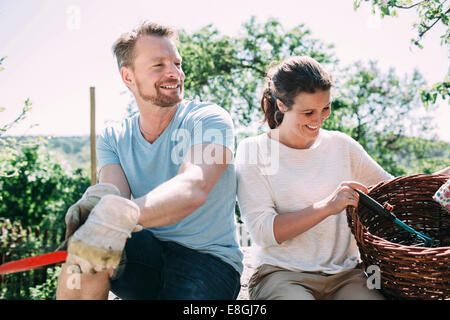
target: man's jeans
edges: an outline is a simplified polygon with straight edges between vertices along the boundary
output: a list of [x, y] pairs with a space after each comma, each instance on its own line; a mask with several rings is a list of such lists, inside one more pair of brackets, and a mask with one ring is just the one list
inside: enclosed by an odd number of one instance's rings
[[161, 241], [155, 238], [149, 230], [144, 230], [133, 234], [126, 244], [121, 261], [111, 280], [111, 291], [121, 299], [200, 300], [204, 299], [219, 300], [234, 300], [238, 296], [240, 288], [240, 275], [232, 266], [217, 257], [191, 249], [170, 241]]

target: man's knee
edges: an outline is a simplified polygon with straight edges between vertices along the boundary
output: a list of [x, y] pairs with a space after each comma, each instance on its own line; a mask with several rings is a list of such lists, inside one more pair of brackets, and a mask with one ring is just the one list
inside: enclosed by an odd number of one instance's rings
[[110, 286], [110, 279], [113, 273], [113, 270], [108, 270], [92, 274], [86, 274], [80, 273], [78, 268], [72, 265], [64, 264], [62, 266], [60, 275], [58, 281], [58, 285], [56, 295], [57, 300], [107, 300]]

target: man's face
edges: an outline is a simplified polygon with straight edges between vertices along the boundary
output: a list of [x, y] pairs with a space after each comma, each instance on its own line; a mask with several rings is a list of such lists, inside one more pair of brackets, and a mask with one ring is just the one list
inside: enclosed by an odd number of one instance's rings
[[168, 38], [153, 36], [144, 36], [137, 41], [135, 49], [134, 69], [133, 73], [134, 79], [134, 88], [131, 90], [143, 100], [159, 107], [171, 107], [176, 105], [183, 99], [184, 91], [184, 82], [185, 76], [182, 70], [181, 64], [182, 60], [174, 43]]

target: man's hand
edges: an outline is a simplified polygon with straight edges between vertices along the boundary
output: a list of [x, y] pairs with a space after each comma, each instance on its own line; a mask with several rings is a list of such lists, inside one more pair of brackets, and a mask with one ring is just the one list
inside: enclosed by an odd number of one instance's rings
[[91, 211], [98, 203], [102, 197], [109, 194], [116, 195], [120, 195], [119, 189], [112, 184], [108, 183], [101, 183], [93, 186], [89, 187], [83, 195], [81, 199], [71, 206], [68, 210], [65, 217], [66, 228], [65, 241], [59, 246], [57, 250], [66, 250], [67, 246], [67, 241], [75, 232], [87, 219]]
[[93, 273], [102, 271], [108, 269], [113, 269], [118, 266], [127, 238], [131, 237], [131, 232], [142, 229], [136, 228], [140, 214], [138, 206], [133, 202], [120, 196], [110, 195], [105, 195], [94, 208], [84, 224], [77, 230], [69, 240], [68, 249], [68, 256], [65, 263], [78, 265], [83, 273]]

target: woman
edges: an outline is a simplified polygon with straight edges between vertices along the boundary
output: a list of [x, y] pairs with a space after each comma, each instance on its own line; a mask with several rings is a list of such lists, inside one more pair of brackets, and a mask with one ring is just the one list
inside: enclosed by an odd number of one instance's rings
[[333, 82], [330, 74], [325, 71], [317, 61], [308, 57], [292, 57], [269, 70], [261, 104], [264, 116], [271, 130], [261, 135], [244, 139], [239, 145], [236, 155], [236, 165], [238, 181], [238, 200], [242, 218], [255, 246], [255, 260], [257, 268], [249, 283], [250, 299], [384, 299], [377, 291], [368, 289], [364, 272], [358, 268], [359, 254], [356, 243], [347, 224], [345, 209], [348, 205], [356, 207], [359, 199], [356, 189], [368, 193], [367, 187], [393, 177], [377, 164], [357, 142], [343, 133], [321, 129], [323, 122], [331, 113], [330, 92]]

